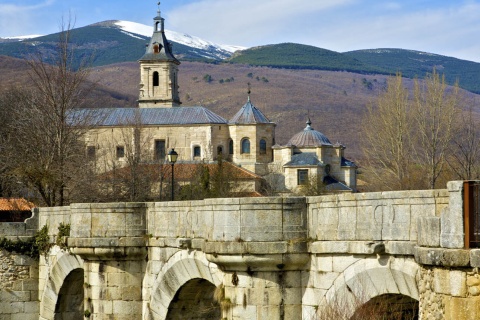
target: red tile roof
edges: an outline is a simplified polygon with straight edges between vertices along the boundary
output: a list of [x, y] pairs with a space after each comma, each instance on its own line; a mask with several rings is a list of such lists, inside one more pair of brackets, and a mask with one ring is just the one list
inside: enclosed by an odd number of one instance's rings
[[22, 198], [0, 198], [0, 211], [28, 211], [37, 206], [34, 205], [34, 204]]

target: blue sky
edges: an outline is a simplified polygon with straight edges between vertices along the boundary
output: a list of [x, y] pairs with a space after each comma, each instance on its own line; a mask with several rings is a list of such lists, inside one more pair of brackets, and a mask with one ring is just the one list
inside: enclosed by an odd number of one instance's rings
[[[340, 52], [359, 49], [386, 48], [399, 48], [425, 51], [480, 62], [480, 0], [394, 0], [390, 1], [366, 0], [164, 0], [161, 5], [163, 15], [166, 19], [166, 28], [174, 31], [187, 33], [217, 43], [244, 46], [248, 47], [283, 42], [294, 42], [312, 45]], [[62, 17], [74, 16], [77, 27], [106, 20], [126, 20], [150, 25], [157, 9], [157, 0], [0, 0], [0, 37], [34, 34], [48, 34], [58, 31]]]

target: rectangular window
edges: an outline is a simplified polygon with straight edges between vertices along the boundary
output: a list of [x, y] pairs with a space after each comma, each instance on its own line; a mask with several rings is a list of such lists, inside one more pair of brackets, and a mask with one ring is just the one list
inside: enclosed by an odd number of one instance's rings
[[165, 140], [155, 140], [154, 143], [154, 159], [157, 160], [164, 160], [165, 158], [166, 153], [165, 152]]
[[201, 157], [201, 150], [200, 146], [195, 146], [194, 149], [194, 158]]
[[300, 169], [298, 170], [297, 171], [297, 184], [300, 185], [306, 185], [308, 182], [308, 169]]
[[91, 161], [95, 160], [96, 156], [96, 147], [94, 146], [87, 146], [86, 155], [87, 155], [87, 159]]
[[124, 158], [125, 156], [125, 151], [124, 146], [117, 146], [116, 149], [116, 158], [119, 159]]

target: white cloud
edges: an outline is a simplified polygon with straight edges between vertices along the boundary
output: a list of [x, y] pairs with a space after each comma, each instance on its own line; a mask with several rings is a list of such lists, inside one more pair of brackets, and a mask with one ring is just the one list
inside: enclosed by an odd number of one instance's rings
[[480, 5], [469, 3], [462, 6], [423, 10], [413, 13], [409, 12], [390, 14], [365, 19], [361, 18], [348, 24], [340, 24], [337, 29], [324, 38], [334, 50], [343, 51], [365, 48], [392, 47], [418, 50], [454, 56], [462, 52], [461, 58], [480, 61], [479, 52], [475, 50], [475, 41], [480, 33], [480, 22], [477, 18], [480, 14]]
[[25, 33], [30, 33], [35, 32], [34, 29], [35, 24], [41, 22], [33, 20], [32, 18], [39, 9], [51, 6], [55, 3], [55, 0], [46, 0], [30, 5], [21, 5], [10, 3], [0, 3], [0, 28], [3, 35], [19, 36]]
[[302, 15], [316, 13], [338, 7], [344, 6], [356, 0], [325, 0], [321, 1], [301, 0], [232, 0], [228, 1], [220, 0], [202, 0], [178, 8], [168, 13], [168, 23], [171, 28], [203, 37], [215, 42], [225, 42], [233, 44], [248, 45], [258, 39], [268, 39], [279, 33], [288, 31]]

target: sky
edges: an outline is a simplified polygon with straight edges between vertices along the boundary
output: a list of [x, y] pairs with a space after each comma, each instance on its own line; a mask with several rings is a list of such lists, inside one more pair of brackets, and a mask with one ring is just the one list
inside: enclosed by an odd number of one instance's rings
[[[248, 47], [287, 42], [301, 43], [340, 52], [362, 49], [389, 48], [401, 48], [428, 52], [480, 62], [480, 0], [293, 0], [162, 0], [161, 5], [162, 16], [166, 19], [166, 29], [189, 34], [215, 43]], [[60, 31], [62, 18], [67, 21], [70, 15], [75, 21], [75, 26], [79, 27], [106, 20], [126, 20], [150, 25], [157, 9], [157, 0], [0, 0], [0, 37], [6, 37], [36, 34], [43, 35]]]

